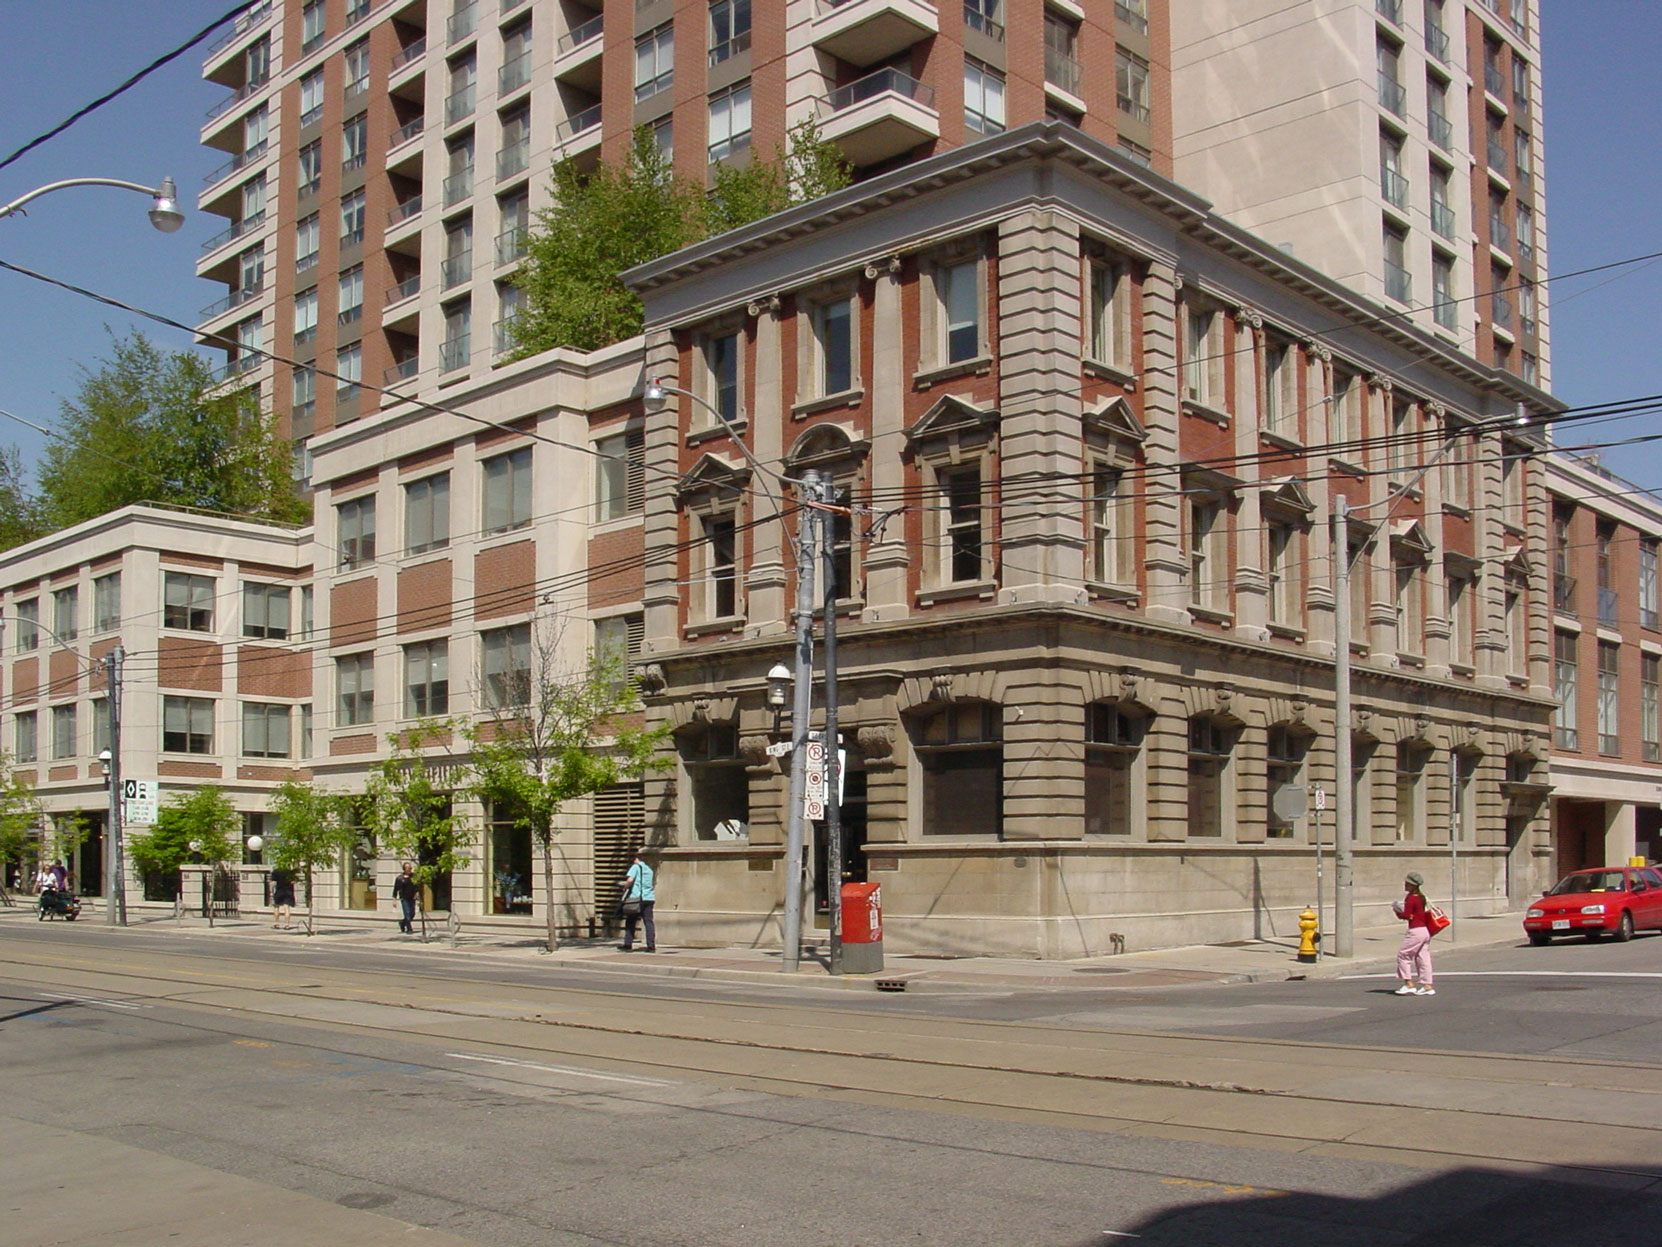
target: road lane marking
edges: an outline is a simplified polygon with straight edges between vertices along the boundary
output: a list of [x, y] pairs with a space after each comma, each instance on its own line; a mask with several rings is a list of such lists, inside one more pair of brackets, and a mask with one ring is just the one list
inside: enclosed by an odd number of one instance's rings
[[446, 1053], [449, 1058], [529, 1069], [538, 1071], [648, 1087], [667, 1087], [673, 1085], [670, 1081], [621, 1075], [605, 1074], [575, 1067], [553, 1065], [514, 1059], [462, 1053]]
[[46, 992], [37, 993], [48, 999], [63, 1000], [92, 1005], [100, 1005], [112, 1008], [133, 1011], [144, 1009], [150, 1007], [148, 1005], [123, 1002], [100, 998], [73, 994]]

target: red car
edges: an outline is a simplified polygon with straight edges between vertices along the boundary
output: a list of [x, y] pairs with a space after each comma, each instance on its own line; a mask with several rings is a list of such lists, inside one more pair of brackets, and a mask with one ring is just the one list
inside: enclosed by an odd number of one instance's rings
[[1567, 876], [1528, 909], [1522, 925], [1532, 945], [1545, 945], [1556, 935], [1581, 934], [1593, 941], [1610, 931], [1618, 941], [1628, 941], [1638, 929], [1662, 929], [1662, 873], [1651, 867], [1610, 866], [1577, 871]]

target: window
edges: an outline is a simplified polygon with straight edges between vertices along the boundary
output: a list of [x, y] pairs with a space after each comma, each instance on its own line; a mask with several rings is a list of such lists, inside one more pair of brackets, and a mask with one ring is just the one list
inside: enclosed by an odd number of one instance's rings
[[214, 580], [210, 577], [170, 572], [164, 574], [164, 604], [163, 627], [209, 633], [213, 627]]
[[751, 146], [751, 85], [747, 82], [732, 87], [711, 97], [709, 102], [708, 137], [708, 159], [713, 163]]
[[531, 520], [532, 452], [530, 446], [485, 460], [483, 464], [484, 531], [487, 536], [527, 526]]
[[337, 545], [342, 569], [350, 568], [372, 561], [375, 557], [375, 499], [373, 495], [366, 495], [341, 504], [337, 508]]
[[1533, 170], [1531, 135], [1527, 131], [1517, 130], [1514, 134], [1514, 154], [1515, 177], [1521, 189], [1527, 190], [1532, 180]]
[[1639, 621], [1642, 627], [1653, 629], [1658, 628], [1658, 581], [1659, 552], [1662, 548], [1656, 539], [1644, 539], [1639, 545], [1638, 584], [1638, 599]]
[[640, 102], [672, 86], [674, 53], [673, 23], [666, 23], [635, 39], [635, 101]]
[[1405, 231], [1394, 225], [1388, 224], [1383, 227], [1382, 235], [1384, 282], [1387, 297], [1403, 303], [1411, 303], [1412, 293], [1411, 275], [1407, 266], [1407, 237]]
[[38, 721], [37, 712], [29, 711], [16, 714], [14, 721], [14, 752], [16, 762], [35, 762], [38, 758]]
[[1481, 760], [1481, 755], [1472, 750], [1463, 750], [1455, 753], [1453, 760], [1453, 808], [1452, 813], [1453, 833], [1456, 840], [1468, 843], [1475, 843], [1477, 810], [1474, 789], [1477, 770]]
[[52, 756], [54, 760], [71, 759], [78, 755], [78, 734], [77, 707], [71, 704], [52, 707]]
[[710, 43], [709, 64], [713, 66], [748, 49], [751, 42], [751, 0], [715, 0], [710, 9]]
[[712, 334], [702, 340], [703, 381], [706, 392], [703, 397], [714, 406], [723, 420], [731, 422], [740, 419], [740, 388], [739, 381], [740, 337], [735, 331]]
[[1333, 373], [1332, 400], [1328, 407], [1328, 439], [1330, 452], [1345, 458], [1348, 453], [1359, 460], [1366, 450], [1364, 443], [1364, 387], [1360, 377], [1336, 368]]
[[78, 635], [79, 600], [78, 587], [71, 586], [53, 592], [53, 629], [56, 633], [60, 643], [75, 639]]
[[303, 271], [316, 265], [318, 259], [320, 232], [319, 216], [314, 213], [301, 219], [296, 225], [296, 263], [297, 271]]
[[1560, 749], [1579, 750], [1577, 699], [1577, 652], [1578, 638], [1575, 633], [1559, 631], [1554, 635], [1554, 695], [1559, 703], [1554, 713], [1555, 745]]
[[934, 287], [941, 323], [940, 348], [943, 352], [942, 363], [947, 365], [979, 358], [982, 353], [981, 327], [980, 263], [977, 259], [939, 266], [934, 272]]
[[1519, 259], [1526, 263], [1532, 262], [1534, 255], [1534, 229], [1532, 208], [1522, 204], [1516, 206], [1515, 223], [1517, 239], [1517, 254]]
[[296, 295], [293, 304], [293, 340], [297, 346], [314, 340], [316, 336], [318, 309], [317, 289], [313, 287]]
[[309, 0], [302, 8], [302, 53], [309, 53], [322, 42], [325, 34], [325, 0]]
[[1457, 330], [1459, 309], [1454, 286], [1454, 260], [1434, 252], [1432, 258], [1432, 297], [1434, 322], [1441, 328], [1452, 331]]
[[938, 582], [945, 584], [974, 583], [987, 579], [984, 557], [984, 519], [982, 501], [982, 475], [979, 463], [937, 469], [937, 484], [940, 540], [936, 567]]
[[1453, 665], [1471, 667], [1474, 661], [1474, 595], [1472, 578], [1462, 574], [1452, 574], [1447, 577], [1446, 586], [1450, 624], [1450, 660]]
[[243, 587], [243, 633], [245, 637], [268, 639], [287, 639], [290, 631], [290, 607], [291, 589], [286, 586], [246, 582]]
[[1044, 15], [1045, 80], [1049, 83], [1077, 97], [1081, 88], [1082, 74], [1077, 55], [1079, 22], [1047, 8]]
[[1001, 0], [964, 0], [964, 19], [966, 27], [996, 39], [1002, 39], [1004, 34], [1003, 28], [998, 20]]
[[1132, 365], [1131, 342], [1131, 281], [1124, 265], [1104, 259], [1092, 261], [1089, 266], [1090, 294], [1090, 358], [1129, 373]]
[[644, 507], [644, 430], [633, 429], [599, 439], [596, 444], [597, 481], [596, 485], [597, 519], [603, 522], [641, 513]]
[[971, 57], [966, 56], [964, 71], [965, 120], [967, 129], [983, 136], [1001, 133], [1005, 127], [1005, 78], [999, 71]]
[[374, 717], [374, 654], [364, 653], [340, 658], [336, 660], [339, 724], [343, 726], [371, 724]]
[[1261, 396], [1263, 426], [1266, 430], [1288, 436], [1296, 436], [1299, 411], [1297, 387], [1298, 357], [1297, 348], [1285, 340], [1270, 338], [1266, 342], [1264, 369], [1264, 392]]
[[298, 156], [298, 194], [303, 196], [316, 193], [321, 186], [322, 157], [322, 145], [320, 140], [315, 140], [299, 148]]
[[93, 579], [94, 607], [94, 632], [103, 632], [115, 630], [121, 625], [121, 572], [105, 575]]
[[1200, 715], [1188, 719], [1187, 781], [1188, 833], [1190, 837], [1215, 838], [1222, 836], [1228, 769], [1236, 734], [1235, 729], [1213, 715]]
[[1398, 116], [1406, 115], [1406, 92], [1400, 82], [1400, 47], [1394, 43], [1381, 38], [1376, 45], [1376, 64], [1378, 93], [1380, 105]]
[[1448, 115], [1448, 86], [1436, 77], [1427, 77], [1427, 113], [1428, 133], [1432, 143], [1446, 152], [1453, 151], [1453, 124]]
[[246, 226], [254, 225], [264, 220], [267, 206], [267, 186], [265, 174], [263, 172], [242, 187], [242, 223]]
[[1214, 408], [1222, 400], [1221, 323], [1217, 312], [1207, 308], [1191, 307], [1186, 310], [1183, 369], [1183, 396], [1187, 401]]
[[299, 87], [300, 126], [307, 126], [321, 119], [324, 103], [324, 72], [321, 68], [302, 77]]
[[404, 712], [405, 718], [418, 718], [448, 714], [448, 642], [440, 640], [404, 646], [405, 690]]
[[1615, 570], [1614, 561], [1615, 526], [1611, 522], [1601, 520], [1595, 526], [1595, 560], [1597, 591], [1597, 614], [1600, 627], [1614, 628], [1618, 625], [1619, 605], [1619, 594], [1614, 585]]
[[497, 177], [509, 178], [525, 170], [528, 166], [531, 138], [530, 111], [528, 106], [522, 106], [503, 116], [501, 122], [501, 133], [497, 161]]
[[1430, 751], [1418, 740], [1403, 740], [1396, 745], [1396, 818], [1395, 837], [1399, 842], [1420, 839], [1422, 832], [1423, 812], [1421, 808], [1422, 785], [1425, 763]]
[[93, 699], [91, 706], [91, 723], [92, 739], [90, 752], [92, 756], [97, 757], [104, 751], [111, 748], [111, 727], [109, 717], [109, 701], [107, 697]]
[[[315, 391], [316, 373], [314, 368], [303, 366], [295, 369], [291, 374], [292, 396], [292, 418], [296, 421], [308, 419], [312, 416], [315, 406]], [[304, 447], [296, 447], [296, 459], [298, 464], [304, 451]], [[309, 459], [304, 474], [298, 479], [309, 480]]]
[[1402, 653], [1420, 655], [1424, 649], [1424, 628], [1423, 559], [1417, 554], [1398, 555], [1393, 561], [1394, 594], [1397, 628], [1397, 649]]
[[1282, 819], [1276, 812], [1273, 804], [1275, 796], [1284, 786], [1300, 786], [1305, 756], [1309, 746], [1309, 737], [1291, 730], [1286, 724], [1277, 724], [1269, 727], [1266, 754], [1266, 789], [1270, 804], [1267, 814], [1267, 835], [1272, 838], [1287, 838], [1294, 834], [1294, 822]]
[[407, 554], [417, 554], [447, 546], [449, 529], [449, 473], [440, 473], [411, 483], [405, 487], [405, 525]]
[[471, 353], [471, 300], [464, 298], [443, 306], [444, 337], [441, 343], [441, 371], [450, 372], [466, 367]]
[[1147, 720], [1131, 707], [1113, 703], [1094, 703], [1086, 707], [1085, 832], [1089, 835], [1127, 835], [1133, 832], [1138, 813], [1134, 792], [1136, 771]]
[[854, 299], [846, 295], [814, 306], [811, 310], [811, 342], [815, 358], [814, 373], [818, 396], [843, 394], [855, 388], [854, 331]]
[[18, 621], [17, 651], [22, 652], [32, 651], [37, 648], [40, 642], [39, 619], [39, 603], [37, 598], [15, 604], [14, 611]]
[[921, 768], [922, 825], [923, 834], [997, 836], [1002, 830], [1003, 775], [1002, 708], [987, 702], [960, 702], [917, 722], [914, 744]]
[[691, 799], [693, 829], [700, 840], [741, 839], [748, 836], [749, 810], [749, 785], [739, 748], [736, 724], [716, 722], [697, 726], [677, 736], [678, 751], [686, 770]]
[[491, 880], [489, 905], [491, 913], [528, 915], [534, 912], [535, 862], [532, 833], [529, 827], [517, 821], [513, 807], [487, 801], [485, 842], [486, 858], [486, 878]]
[[485, 702], [489, 709], [497, 710], [529, 704], [531, 696], [531, 650], [530, 625], [522, 625], [481, 633], [482, 661], [485, 685]]
[[721, 619], [738, 615], [736, 562], [737, 550], [736, 522], [731, 512], [705, 515], [702, 519], [706, 619]]
[[270, 79], [270, 36], [261, 36], [247, 47], [244, 58], [246, 82], [249, 87], [255, 87], [263, 85]]
[[1099, 584], [1123, 585], [1134, 580], [1132, 543], [1134, 539], [1129, 495], [1124, 486], [1124, 473], [1117, 468], [1099, 463], [1093, 467], [1090, 509], [1090, 575]]
[[449, 63], [449, 85], [445, 103], [444, 121], [446, 125], [455, 124], [474, 113], [476, 103], [477, 60], [474, 52], [470, 51]]
[[1223, 609], [1228, 599], [1227, 567], [1225, 555], [1226, 523], [1223, 503], [1214, 496], [1190, 499], [1188, 514], [1190, 597], [1192, 605], [1215, 610]]
[[596, 620], [594, 627], [594, 651], [597, 659], [607, 663], [617, 662], [626, 670], [633, 667], [640, 656], [644, 638], [644, 614], [632, 613]]
[[345, 324], [361, 319], [364, 294], [364, 270], [361, 264], [352, 267], [340, 274], [338, 281], [338, 323]]
[[475, 142], [472, 130], [449, 141], [447, 145], [448, 173], [443, 185], [443, 203], [446, 208], [462, 201], [472, 194], [475, 153]]
[[249, 757], [288, 758], [291, 753], [290, 726], [290, 709], [287, 705], [244, 702], [242, 706], [242, 754]]
[[1409, 186], [1402, 169], [1403, 141], [1387, 131], [1381, 130], [1379, 137], [1381, 194], [1385, 201], [1398, 209], [1406, 210], [1408, 205]]
[[370, 55], [368, 38], [357, 41], [346, 48], [344, 53], [345, 77], [344, 91], [348, 94], [368, 90], [370, 75]]
[[213, 728], [214, 702], [209, 699], [172, 696], [164, 696], [163, 701], [163, 751], [177, 753], [208, 754], [213, 752]]
[[1414, 475], [1416, 449], [1420, 441], [1416, 428], [1415, 409], [1412, 403], [1399, 399], [1390, 403], [1390, 414], [1391, 426], [1387, 454], [1391, 469], [1391, 478], [1394, 485], [1406, 487]]
[[1648, 762], [1662, 761], [1662, 656], [1645, 652], [1641, 657], [1641, 716], [1643, 759]]
[[361, 381], [362, 361], [362, 349], [360, 343], [351, 343], [337, 348], [335, 366], [337, 400], [345, 400], [353, 398], [357, 395]]
[[1268, 583], [1268, 622], [1285, 626], [1297, 626], [1299, 622], [1298, 614], [1299, 596], [1296, 591], [1300, 582], [1296, 572], [1297, 562], [1294, 556], [1296, 527], [1290, 522], [1270, 520], [1266, 529], [1266, 575]]
[[346, 11], [346, 23], [349, 27], [362, 20], [368, 14], [372, 0], [347, 0]]
[[362, 243], [364, 236], [365, 212], [365, 194], [361, 189], [341, 198], [341, 243]]
[[1597, 714], [1598, 746], [1600, 754], [1619, 755], [1621, 751], [1619, 715], [1619, 686], [1620, 648], [1618, 644], [1600, 641], [1598, 645], [1598, 691]]
[[1150, 120], [1149, 64], [1146, 60], [1122, 48], [1117, 50], [1116, 65], [1116, 90], [1118, 111], [1134, 120], [1145, 123]]
[[362, 167], [367, 161], [367, 113], [359, 113], [343, 123], [342, 132], [342, 161], [343, 169], [350, 170]]

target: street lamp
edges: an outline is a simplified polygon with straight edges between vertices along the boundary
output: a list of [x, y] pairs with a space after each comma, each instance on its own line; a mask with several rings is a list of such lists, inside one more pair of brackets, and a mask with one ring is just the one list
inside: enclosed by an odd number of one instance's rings
[[180, 230], [185, 217], [179, 206], [175, 183], [171, 177], [164, 177], [159, 187], [150, 187], [124, 180], [100, 178], [75, 178], [58, 181], [38, 188], [0, 207], [0, 218], [16, 215], [26, 215], [23, 210], [25, 205], [44, 195], [57, 190], [77, 186], [110, 186], [152, 196], [152, 205], [148, 212], [150, 222], [158, 231], [170, 234]]
[[776, 663], [769, 671], [766, 678], [768, 683], [767, 702], [774, 714], [774, 733], [779, 734], [783, 711], [788, 699], [793, 675], [792, 670], [781, 663]]

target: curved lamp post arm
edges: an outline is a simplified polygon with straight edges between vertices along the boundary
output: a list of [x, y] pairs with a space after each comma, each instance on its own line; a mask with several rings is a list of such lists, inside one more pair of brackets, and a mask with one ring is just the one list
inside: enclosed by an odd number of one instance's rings
[[151, 196], [154, 202], [149, 214], [152, 223], [160, 232], [173, 233], [183, 224], [183, 213], [179, 208], [175, 183], [171, 177], [165, 177], [159, 187], [151, 187], [125, 180], [102, 178], [73, 178], [54, 182], [38, 188], [0, 207], [0, 219], [19, 213], [27, 203], [54, 191], [74, 186], [107, 186], [124, 189]]
[[659, 378], [649, 378], [643, 391], [643, 398], [648, 402], [663, 402], [669, 393], [685, 397], [702, 407], [716, 417], [719, 426], [727, 430], [729, 438], [738, 448], [750, 467], [759, 474], [773, 478], [783, 484], [802, 486], [802, 481], [764, 467], [754, 456], [746, 444], [728, 426], [728, 421], [713, 404], [692, 391], [665, 383]]

